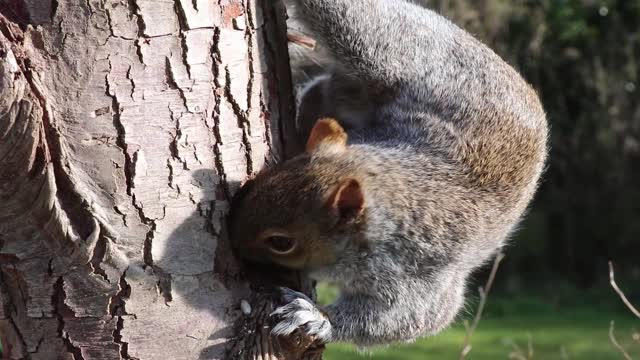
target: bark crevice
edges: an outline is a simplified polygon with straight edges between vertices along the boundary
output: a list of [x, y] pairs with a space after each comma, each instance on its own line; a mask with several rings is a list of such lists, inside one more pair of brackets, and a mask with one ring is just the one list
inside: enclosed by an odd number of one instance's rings
[[85, 360], [80, 347], [75, 346], [69, 337], [69, 335], [65, 330], [65, 318], [74, 318], [75, 314], [72, 309], [65, 304], [66, 294], [64, 288], [64, 279], [61, 275], [54, 285], [54, 290], [52, 298], [52, 303], [54, 311], [54, 314], [58, 321], [58, 337], [62, 339], [68, 353], [72, 354], [75, 360]]
[[[242, 140], [245, 151], [246, 167], [246, 172], [249, 177], [253, 174], [253, 161], [251, 145], [247, 129], [249, 122], [246, 111], [242, 109], [232, 93], [231, 86], [232, 81], [231, 77], [231, 73], [227, 65], [224, 67], [225, 79], [225, 85], [224, 89], [226, 98], [238, 120], [238, 125], [242, 130]], [[247, 96], [250, 96], [250, 91]]]
[[130, 197], [132, 194], [133, 180], [133, 165], [131, 157], [128, 151], [128, 148], [126, 140], [126, 131], [121, 118], [120, 104], [118, 101], [115, 90], [113, 89], [109, 80], [109, 77], [113, 68], [112, 61], [108, 57], [107, 59], [109, 66], [109, 70], [105, 76], [105, 93], [111, 100], [111, 110], [113, 125], [116, 131], [117, 136], [116, 140], [116, 144], [122, 151], [124, 158], [124, 170], [126, 185], [126, 192]]
[[109, 310], [112, 317], [117, 317], [116, 326], [112, 333], [113, 342], [118, 345], [120, 357], [122, 359], [127, 359], [138, 360], [130, 356], [128, 352], [128, 342], [123, 341], [122, 332], [124, 325], [125, 316], [129, 316], [125, 309], [126, 299], [130, 296], [131, 288], [126, 281], [127, 267], [122, 274], [119, 281], [119, 288], [116, 294], [110, 299]]

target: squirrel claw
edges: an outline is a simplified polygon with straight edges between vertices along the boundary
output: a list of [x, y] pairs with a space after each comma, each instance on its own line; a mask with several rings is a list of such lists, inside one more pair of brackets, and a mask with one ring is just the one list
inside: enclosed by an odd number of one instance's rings
[[282, 294], [286, 304], [278, 308], [269, 315], [272, 316], [278, 316], [279, 322], [272, 328], [271, 333], [276, 336], [287, 336], [299, 330], [305, 335], [310, 337], [314, 337], [323, 342], [328, 342], [331, 337], [331, 324], [325, 314], [305, 295], [287, 288], [279, 288]]

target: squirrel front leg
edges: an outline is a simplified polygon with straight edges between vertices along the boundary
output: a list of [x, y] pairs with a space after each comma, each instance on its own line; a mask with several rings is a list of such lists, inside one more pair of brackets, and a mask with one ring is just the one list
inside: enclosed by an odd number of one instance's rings
[[413, 339], [422, 334], [423, 322], [422, 316], [412, 316], [411, 308], [419, 307], [419, 302], [415, 302], [410, 298], [395, 299], [388, 301], [371, 294], [342, 295], [338, 300], [325, 308], [319, 307], [303, 294], [287, 288], [282, 288], [282, 297], [285, 304], [274, 311], [271, 316], [279, 316], [279, 322], [272, 330], [272, 334], [286, 336], [291, 334], [299, 329], [303, 329], [305, 335], [315, 337], [324, 342], [349, 342], [363, 346], [385, 343], [399, 339], [406, 340]]
[[420, 310], [421, 302], [414, 298], [414, 294], [389, 300], [370, 294], [342, 295], [336, 302], [328, 306], [326, 310], [332, 324], [332, 341], [349, 342], [362, 346], [368, 346], [402, 340], [409, 341], [424, 334], [425, 320]]
[[[277, 309], [272, 315], [281, 317], [279, 322], [273, 330], [274, 335], [288, 335], [302, 328], [307, 336], [315, 336], [323, 342], [348, 342], [363, 346], [368, 346], [399, 341], [410, 341], [428, 333], [436, 333], [442, 328], [433, 324], [446, 324], [454, 318], [463, 303], [463, 287], [453, 282], [465, 282], [461, 277], [448, 276], [438, 280], [414, 279], [402, 281], [404, 286], [387, 286], [379, 284], [365, 292], [355, 292], [344, 291], [335, 302], [323, 308], [317, 305], [303, 294], [286, 288], [281, 289], [285, 305]], [[433, 287], [456, 288], [460, 291], [448, 292], [439, 291]], [[445, 298], [436, 298], [433, 294], [442, 294]], [[390, 278], [383, 282], [394, 282]]]

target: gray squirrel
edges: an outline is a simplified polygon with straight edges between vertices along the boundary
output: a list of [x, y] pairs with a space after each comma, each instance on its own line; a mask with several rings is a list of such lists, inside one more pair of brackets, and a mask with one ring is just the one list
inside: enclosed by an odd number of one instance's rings
[[536, 189], [547, 157], [547, 120], [537, 94], [516, 71], [485, 45], [435, 12], [403, 0], [294, 0], [303, 21], [337, 61], [333, 70], [307, 85], [300, 97], [298, 121], [299, 136], [308, 139], [305, 153], [265, 170], [241, 187], [232, 202], [229, 220], [231, 241], [238, 255], [250, 261], [273, 264], [306, 272], [311, 278], [338, 283], [342, 292], [335, 302], [322, 309], [303, 294], [283, 288], [285, 303], [274, 312], [278, 321], [271, 332], [286, 336], [297, 330], [321, 340], [350, 342], [364, 346], [410, 340], [437, 333], [451, 323], [463, 304], [467, 276], [500, 249], [524, 213]]

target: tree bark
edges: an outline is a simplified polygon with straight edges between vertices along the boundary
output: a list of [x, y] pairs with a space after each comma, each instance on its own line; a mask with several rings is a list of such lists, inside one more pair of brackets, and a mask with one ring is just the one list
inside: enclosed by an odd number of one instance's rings
[[321, 358], [322, 346], [309, 339], [274, 339], [269, 336], [268, 315], [278, 298], [253, 286], [275, 281], [308, 290], [312, 287], [304, 279], [276, 280], [268, 274], [247, 280], [245, 269], [232, 257], [223, 222], [232, 193], [252, 174], [294, 152], [292, 92], [286, 44], [285, 8], [277, 1], [235, 0], [10, 0], [0, 2], [0, 331], [6, 359], [274, 359]]

